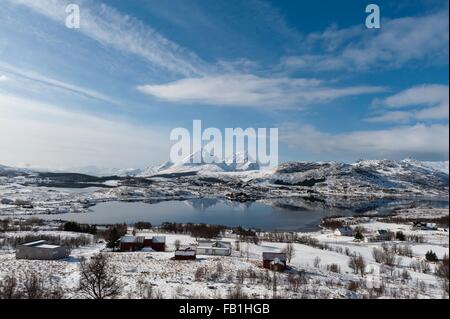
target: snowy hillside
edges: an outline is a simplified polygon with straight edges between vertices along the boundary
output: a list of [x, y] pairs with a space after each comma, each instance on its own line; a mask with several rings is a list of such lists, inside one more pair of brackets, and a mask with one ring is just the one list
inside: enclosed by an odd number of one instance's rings
[[444, 173], [449, 174], [449, 161], [442, 161], [438, 162], [423, 162], [421, 163], [425, 166], [433, 169]]
[[382, 160], [362, 160], [352, 164], [329, 162], [315, 163], [317, 162], [299, 162], [289, 163], [281, 165], [272, 177], [272, 183], [284, 185], [309, 186], [324, 185], [331, 187], [342, 187], [369, 186], [382, 189], [413, 188], [443, 189], [448, 188], [448, 174], [432, 168], [414, 160], [407, 159], [402, 161]]

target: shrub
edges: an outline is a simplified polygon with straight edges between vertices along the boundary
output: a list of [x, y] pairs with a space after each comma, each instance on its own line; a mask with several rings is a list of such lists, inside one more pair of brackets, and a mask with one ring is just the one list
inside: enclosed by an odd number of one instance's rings
[[427, 252], [425, 256], [426, 260], [430, 262], [437, 262], [438, 260], [436, 253], [435, 253], [431, 250]]
[[360, 282], [355, 281], [351, 281], [351, 283], [350, 281], [347, 287], [347, 289], [354, 292], [358, 291], [361, 285], [360, 286]]
[[328, 265], [327, 268], [328, 271], [336, 273], [341, 273], [340, 266], [336, 264], [333, 263], [333, 264]]
[[445, 255], [442, 261], [443, 262], [440, 262], [436, 269], [436, 275], [441, 278], [446, 279], [448, 282], [449, 278], [449, 260], [448, 255]]
[[231, 288], [228, 294], [228, 299], [233, 299], [237, 300], [242, 299], [248, 299], [248, 297], [243, 291], [241, 286], [240, 285], [236, 285], [232, 288]]
[[406, 237], [403, 232], [399, 231], [397, 232], [396, 233], [396, 239], [400, 241], [405, 241], [406, 239]]

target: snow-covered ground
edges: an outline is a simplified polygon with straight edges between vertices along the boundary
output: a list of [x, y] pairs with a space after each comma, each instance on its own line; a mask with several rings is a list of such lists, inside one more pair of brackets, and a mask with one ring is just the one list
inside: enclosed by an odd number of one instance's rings
[[[233, 251], [230, 257], [208, 256], [198, 256], [196, 261], [176, 261], [172, 259], [177, 241], [183, 246], [195, 245], [196, 239], [188, 235], [172, 234], [144, 231], [138, 232], [137, 235], [153, 236], [158, 235], [166, 236], [167, 252], [132, 252], [128, 253], [112, 252], [105, 248], [105, 244], [97, 243], [72, 250], [70, 258], [58, 261], [40, 261], [16, 260], [13, 250], [1, 250], [0, 255], [0, 279], [6, 275], [36, 272], [59, 282], [65, 289], [67, 298], [83, 298], [82, 294], [77, 290], [79, 278], [79, 262], [81, 258], [88, 258], [100, 252], [106, 253], [115, 269], [114, 274], [119, 277], [124, 286], [121, 298], [226, 298], [239, 286], [248, 298], [272, 298], [274, 293], [273, 276], [277, 276], [276, 298], [448, 298], [442, 287], [443, 281], [434, 274], [436, 263], [428, 263], [430, 269], [425, 272], [411, 268], [412, 263], [424, 260], [426, 252], [433, 250], [440, 259], [449, 254], [448, 230], [426, 231], [412, 229], [412, 225], [384, 223], [370, 220], [356, 225], [364, 227], [367, 238], [380, 229], [387, 229], [391, 231], [401, 231], [408, 235], [423, 235], [425, 239], [422, 243], [408, 242], [385, 242], [384, 245], [408, 245], [412, 251], [412, 257], [398, 256], [396, 265], [388, 269], [375, 261], [372, 255], [373, 248], [382, 248], [383, 242], [363, 241], [357, 242], [351, 237], [336, 236], [330, 229], [306, 234], [327, 248], [323, 248], [297, 243], [293, 243], [294, 255], [289, 263], [290, 269], [282, 273], [269, 272], [262, 268], [262, 252], [280, 252], [286, 247], [287, 243], [262, 241], [257, 244], [244, 242], [240, 242], [237, 250], [236, 238], [222, 238], [232, 243]], [[362, 256], [367, 264], [364, 277], [354, 274], [349, 265], [350, 256], [354, 254]], [[56, 231], [39, 232], [10, 232], [1, 234], [2, 237], [25, 236], [30, 233], [73, 237], [78, 234]], [[289, 282], [296, 276], [302, 279], [297, 287]], [[201, 267], [206, 275], [200, 279], [196, 274]], [[337, 266], [339, 272], [330, 271], [331, 264]], [[306, 236], [298, 232], [298, 236]]]

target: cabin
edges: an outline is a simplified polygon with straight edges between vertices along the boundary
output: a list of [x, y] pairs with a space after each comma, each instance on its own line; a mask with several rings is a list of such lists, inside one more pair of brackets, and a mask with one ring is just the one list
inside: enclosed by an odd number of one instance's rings
[[150, 248], [155, 251], [161, 252], [165, 251], [166, 236], [144, 237], [146, 236], [125, 236], [120, 239], [119, 250], [122, 252], [127, 252], [140, 251], [146, 248]]
[[354, 232], [352, 228], [348, 226], [344, 226], [346, 227], [341, 227], [336, 229], [334, 232], [335, 235], [338, 236], [345, 236], [352, 237], [354, 234]]
[[16, 259], [41, 260], [55, 260], [67, 258], [70, 254], [70, 250], [67, 246], [53, 245], [44, 240], [37, 241], [26, 243], [18, 246], [16, 250]]
[[198, 241], [198, 245], [196, 251], [198, 255], [202, 255], [223, 256], [230, 256], [232, 251], [232, 247], [231, 242], [223, 241]]
[[175, 251], [174, 259], [177, 260], [195, 260], [196, 258], [196, 249], [189, 247], [185, 248], [181, 248]]
[[283, 271], [287, 268], [287, 264], [286, 262], [287, 258], [285, 253], [264, 252], [262, 256], [263, 258], [263, 267], [270, 270], [277, 271]]

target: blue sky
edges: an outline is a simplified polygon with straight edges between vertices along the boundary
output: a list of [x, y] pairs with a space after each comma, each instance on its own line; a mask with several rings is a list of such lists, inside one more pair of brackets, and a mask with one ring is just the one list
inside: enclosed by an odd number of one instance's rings
[[[66, 168], [93, 165], [105, 167], [142, 167], [168, 160], [170, 146], [169, 133], [175, 127], [191, 127], [193, 119], [201, 119], [204, 127], [278, 127], [280, 132], [280, 160], [327, 160], [352, 161], [362, 158], [397, 158], [414, 157], [421, 160], [448, 160], [448, 2], [435, 0], [397, 1], [374, 1], [381, 7], [382, 29], [365, 29], [367, 1], [219, 0], [164, 0], [97, 1], [89, 0], [4, 0], [0, 7], [0, 162], [7, 165], [55, 168]], [[79, 4], [81, 11], [81, 29], [67, 29], [65, 7], [71, 3]]]

